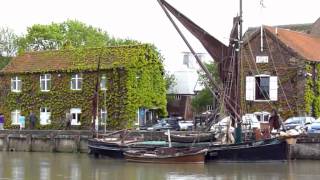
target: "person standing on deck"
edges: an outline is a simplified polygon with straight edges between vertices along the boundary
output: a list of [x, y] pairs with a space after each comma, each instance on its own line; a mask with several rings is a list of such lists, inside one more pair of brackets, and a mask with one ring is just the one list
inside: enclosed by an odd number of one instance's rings
[[269, 121], [270, 133], [273, 129], [276, 130], [278, 132], [280, 129], [281, 124], [280, 122], [280, 118], [276, 110], [274, 109], [272, 109], [270, 119], [269, 117]]
[[34, 129], [35, 127], [36, 122], [37, 118], [35, 114], [31, 111], [29, 116], [30, 124], [30, 129]]
[[4, 130], [4, 123], [5, 121], [4, 116], [1, 112], [0, 115], [0, 130]]

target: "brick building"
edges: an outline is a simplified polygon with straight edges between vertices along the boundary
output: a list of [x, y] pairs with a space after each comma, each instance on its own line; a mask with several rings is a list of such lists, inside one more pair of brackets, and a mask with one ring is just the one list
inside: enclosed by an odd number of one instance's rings
[[263, 28], [252, 28], [248, 30], [244, 37], [244, 41], [242, 46], [241, 59], [241, 104], [245, 112], [252, 113], [258, 111], [270, 111], [274, 108], [278, 110], [283, 118], [285, 118], [296, 115], [309, 115], [320, 116], [320, 101], [318, 100], [320, 96], [320, 75], [317, 74], [320, 72], [320, 18], [313, 24], [278, 26], [277, 27], [263, 26]]

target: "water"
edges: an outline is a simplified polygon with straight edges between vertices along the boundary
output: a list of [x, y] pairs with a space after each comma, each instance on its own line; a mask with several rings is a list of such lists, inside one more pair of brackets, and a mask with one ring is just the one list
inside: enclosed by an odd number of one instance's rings
[[49, 179], [54, 180], [67, 179], [76, 180], [80, 179], [89, 180], [112, 179], [127, 180], [158, 180], [162, 179], [185, 180], [197, 179], [198, 180], [220, 180], [224, 179], [233, 180], [299, 180], [320, 180], [320, 161], [305, 161], [250, 163], [217, 163], [211, 162], [204, 165], [176, 165], [154, 164], [128, 163], [123, 160], [106, 159], [96, 159], [85, 154], [44, 153], [10, 152], [0, 152], [0, 179], [29, 180], [45, 180]]

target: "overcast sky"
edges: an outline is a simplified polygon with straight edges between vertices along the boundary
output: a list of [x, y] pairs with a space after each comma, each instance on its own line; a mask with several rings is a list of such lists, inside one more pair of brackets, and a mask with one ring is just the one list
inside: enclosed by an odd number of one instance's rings
[[[11, 28], [18, 34], [22, 34], [26, 32], [27, 27], [37, 23], [44, 24], [48, 24], [52, 22], [60, 22], [70, 19], [76, 19], [90, 25], [101, 28], [116, 37], [135, 39], [144, 42], [153, 43], [159, 48], [166, 59], [165, 63], [168, 70], [177, 70], [182, 62], [182, 57], [181, 52], [187, 51], [187, 47], [180, 38], [158, 4], [156, 0], [4, 0], [1, 2], [0, 19], [0, 26], [7, 26]], [[258, 26], [262, 23], [268, 25], [306, 23], [314, 22], [320, 15], [319, 10], [320, 4], [320, 0], [264, 0], [265, 7], [262, 11], [260, 4], [260, 0], [243, 0], [244, 22], [244, 30], [252, 26]], [[238, 14], [239, 0], [166, 0], [172, 5], [190, 18], [195, 22], [220, 40], [226, 43], [232, 24], [232, 18]], [[195, 47], [196, 51], [201, 52], [206, 52], [193, 37], [189, 35], [187, 36]]]

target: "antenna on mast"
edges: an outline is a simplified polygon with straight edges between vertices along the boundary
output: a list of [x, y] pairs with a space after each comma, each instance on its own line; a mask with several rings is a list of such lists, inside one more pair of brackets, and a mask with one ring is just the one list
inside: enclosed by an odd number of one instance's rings
[[240, 33], [239, 38], [239, 43], [238, 41], [239, 45], [239, 49], [240, 47], [240, 43], [242, 40], [242, 24], [243, 20], [242, 15], [243, 17], [242, 13], [243, 15], [242, 4], [242, 0], [240, 0], [239, 5], [240, 10], [238, 11], [240, 11], [239, 14], [239, 35]]

